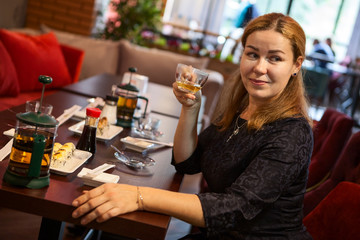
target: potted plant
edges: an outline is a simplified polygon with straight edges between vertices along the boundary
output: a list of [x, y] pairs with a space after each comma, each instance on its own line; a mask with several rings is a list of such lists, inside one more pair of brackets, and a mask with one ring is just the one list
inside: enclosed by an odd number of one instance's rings
[[142, 44], [143, 40], [141, 33], [145, 30], [151, 30], [155, 32], [158, 30], [161, 24], [162, 8], [162, 0], [111, 0], [109, 5], [110, 9], [109, 16], [104, 29], [100, 34], [102, 38], [114, 40], [126, 39], [134, 43], [138, 44]]

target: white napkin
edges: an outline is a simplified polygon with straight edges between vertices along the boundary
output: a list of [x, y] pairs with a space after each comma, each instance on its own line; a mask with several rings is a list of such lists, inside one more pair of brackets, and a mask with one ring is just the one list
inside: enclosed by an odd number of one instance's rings
[[8, 137], [13, 137], [15, 133], [15, 130], [16, 129], [12, 128], [8, 130], [3, 132], [3, 135], [10, 136]]
[[0, 161], [1, 161], [9, 154], [10, 154], [12, 147], [13, 143], [13, 139], [11, 139], [4, 147], [0, 149]]
[[59, 121], [59, 126], [61, 125], [69, 119], [81, 109], [81, 106], [77, 105], [75, 105], [70, 108], [63, 111], [65, 112], [56, 119], [57, 120]]
[[[92, 170], [84, 167], [78, 174], [77, 176], [82, 179], [84, 184], [87, 185], [95, 187], [102, 185], [104, 183], [116, 183], [120, 180], [120, 176], [113, 174], [106, 173], [102, 172], [105, 171], [110, 168], [116, 166], [114, 165], [104, 164]], [[103, 165], [108, 165], [106, 166]]]

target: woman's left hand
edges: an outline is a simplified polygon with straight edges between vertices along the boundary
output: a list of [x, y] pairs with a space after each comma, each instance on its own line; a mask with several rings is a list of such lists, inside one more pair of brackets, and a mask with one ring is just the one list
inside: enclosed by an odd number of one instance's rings
[[75, 199], [71, 204], [77, 209], [72, 213], [72, 217], [77, 218], [81, 217], [81, 224], [84, 225], [94, 220], [98, 222], [102, 222], [107, 220], [118, 215], [138, 210], [139, 208], [137, 196], [137, 188], [136, 186], [121, 184], [107, 183], [89, 191], [84, 191], [83, 195]]

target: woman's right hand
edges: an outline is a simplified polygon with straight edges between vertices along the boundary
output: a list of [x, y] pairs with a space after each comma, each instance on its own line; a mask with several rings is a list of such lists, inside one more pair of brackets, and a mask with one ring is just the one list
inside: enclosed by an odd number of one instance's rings
[[192, 94], [184, 91], [178, 88], [178, 86], [176, 82], [174, 82], [173, 85], [173, 91], [175, 96], [180, 103], [186, 108], [200, 108], [201, 102], [201, 91], [199, 91], [195, 94]]

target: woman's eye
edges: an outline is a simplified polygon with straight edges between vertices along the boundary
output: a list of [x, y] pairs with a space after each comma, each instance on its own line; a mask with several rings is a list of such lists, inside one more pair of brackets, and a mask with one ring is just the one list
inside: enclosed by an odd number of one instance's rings
[[257, 54], [250, 52], [251, 53], [247, 53], [247, 56], [251, 59], [256, 59], [257, 58]]
[[269, 60], [273, 62], [278, 62], [282, 60], [280, 57], [276, 56], [273, 56], [269, 57]]

